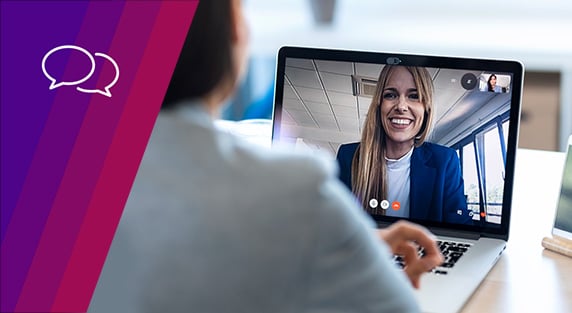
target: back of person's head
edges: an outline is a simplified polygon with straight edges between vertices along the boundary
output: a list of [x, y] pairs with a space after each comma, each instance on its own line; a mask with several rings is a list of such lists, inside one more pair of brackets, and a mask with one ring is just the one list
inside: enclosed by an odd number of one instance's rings
[[199, 3], [186, 38], [161, 108], [172, 108], [187, 100], [202, 98], [212, 92], [223, 80], [236, 75], [233, 64], [232, 37], [232, 0], [204, 0]]

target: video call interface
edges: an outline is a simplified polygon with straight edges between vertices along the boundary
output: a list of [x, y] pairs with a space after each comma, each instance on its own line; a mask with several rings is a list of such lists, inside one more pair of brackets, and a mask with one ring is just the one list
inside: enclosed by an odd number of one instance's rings
[[[455, 152], [454, 162], [445, 167], [456, 169], [440, 175], [460, 174], [460, 178], [445, 177], [444, 183], [434, 183], [431, 179], [416, 172], [412, 162], [409, 177], [410, 185], [409, 196], [400, 195], [401, 199], [372, 197], [367, 199], [359, 199], [366, 211], [375, 218], [387, 216], [439, 222], [475, 225], [501, 225], [504, 179], [512, 87], [512, 74], [499, 72], [426, 67], [433, 85], [432, 106], [433, 118], [425, 141], [435, 146], [441, 146]], [[286, 58], [282, 104], [280, 112], [274, 113], [281, 128], [274, 136], [274, 141], [283, 144], [293, 145], [295, 149], [308, 150], [327, 155], [336, 161], [341, 146], [355, 143], [359, 145], [370, 105], [379, 105], [374, 96], [380, 73], [384, 67], [391, 65], [294, 58]], [[443, 191], [454, 187], [447, 186], [449, 181], [457, 181], [455, 201], [450, 201]], [[403, 129], [407, 128], [407, 121], [396, 121]], [[352, 190], [352, 182], [345, 181], [348, 189]], [[444, 199], [435, 199], [441, 195]]]

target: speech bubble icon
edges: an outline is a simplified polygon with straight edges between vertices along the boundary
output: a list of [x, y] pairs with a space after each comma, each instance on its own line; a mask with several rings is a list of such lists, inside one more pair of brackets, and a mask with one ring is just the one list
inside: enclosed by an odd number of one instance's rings
[[[54, 48], [47, 52], [44, 56], [42, 60], [42, 70], [44, 74], [51, 82], [50, 87], [49, 85], [49, 90], [52, 90], [61, 86], [68, 85], [77, 85], [82, 83], [91, 77], [95, 70], [95, 61], [93, 56], [86, 50], [80, 47], [73, 45], [63, 45]], [[52, 76], [47, 72], [46, 67], [46, 62], [49, 57], [54, 53], [58, 51], [64, 49], [71, 49], [80, 51], [88, 57], [91, 63], [91, 68], [88, 74], [82, 78], [78, 80], [72, 81], [63, 81], [57, 82], [57, 79]]]
[[96, 89], [86, 89], [78, 86], [76, 89], [81, 92], [88, 93], [98, 93], [109, 97], [113, 96], [112, 95], [109, 89], [115, 85], [119, 78], [119, 69], [118, 65], [113, 58], [112, 58], [108, 55], [101, 53], [97, 52], [94, 56], [102, 57], [106, 59], [111, 62], [114, 67], [115, 71], [115, 76], [113, 80], [104, 87], [104, 90]]

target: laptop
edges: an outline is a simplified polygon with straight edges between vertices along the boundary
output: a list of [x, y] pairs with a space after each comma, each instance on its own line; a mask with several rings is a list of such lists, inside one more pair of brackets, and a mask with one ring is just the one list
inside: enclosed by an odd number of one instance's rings
[[[446, 257], [445, 263], [423, 277], [416, 295], [423, 312], [457, 312], [462, 308], [500, 257], [508, 241], [515, 159], [517, 147], [524, 65], [517, 61], [327, 49], [300, 47], [282, 47], [278, 52], [272, 139], [276, 142], [329, 155], [340, 164], [340, 177], [379, 226], [384, 227], [400, 219], [405, 219], [425, 226], [437, 235], [440, 247]], [[388, 145], [395, 127], [400, 131], [420, 127], [415, 140], [420, 140], [423, 131], [423, 143], [403, 156], [407, 161], [389, 159], [386, 163], [387, 180], [404, 187], [397, 190], [389, 185], [385, 194], [363, 182], [358, 188], [363, 162], [353, 168], [358, 150], [365, 156], [377, 140], [367, 140], [369, 145], [361, 142], [366, 123], [375, 123], [367, 117], [379, 114], [378, 128], [386, 118], [383, 107], [368, 114], [371, 105], [378, 106], [380, 102], [401, 98], [416, 101], [429, 98], [432, 93], [431, 121], [427, 116], [410, 119], [389, 116], [382, 131]], [[404, 73], [418, 71], [414, 84], [433, 85], [433, 93], [426, 87], [406, 91], [377, 88], [380, 78], [388, 87], [394, 73]], [[421, 154], [429, 164], [431, 159], [422, 149], [430, 150], [432, 155], [448, 155], [448, 161], [425, 172], [419, 168]], [[390, 163], [409, 164], [407, 175], [389, 174], [396, 169]], [[399, 256], [395, 256], [397, 267], [400, 262]], [[426, 117], [425, 125], [417, 126]], [[405, 189], [409, 196], [399, 193]], [[422, 108], [427, 113], [425, 101]]]

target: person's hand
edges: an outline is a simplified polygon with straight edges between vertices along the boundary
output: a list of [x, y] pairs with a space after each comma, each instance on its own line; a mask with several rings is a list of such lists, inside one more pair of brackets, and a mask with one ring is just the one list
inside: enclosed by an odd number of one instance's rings
[[[386, 228], [378, 230], [378, 234], [388, 245], [393, 253], [403, 257], [405, 264], [404, 270], [411, 282], [414, 288], [419, 288], [421, 275], [428, 272], [435, 267], [443, 263], [444, 259], [435, 241], [435, 237], [425, 228], [419, 225], [404, 221], [399, 221]], [[418, 254], [418, 246], [424, 248], [424, 254], [422, 258]]]

